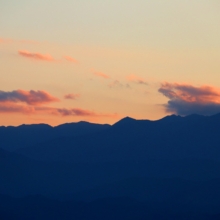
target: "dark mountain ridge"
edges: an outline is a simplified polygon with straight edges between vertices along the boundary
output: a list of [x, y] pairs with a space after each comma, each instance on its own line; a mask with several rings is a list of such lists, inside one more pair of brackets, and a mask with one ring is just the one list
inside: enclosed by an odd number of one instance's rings
[[47, 125], [24, 125], [17, 127], [0, 127], [0, 135], [2, 139], [0, 151], [0, 219], [6, 220], [19, 219], [76, 219], [80, 220], [91, 219], [155, 219], [167, 219], [171, 220], [184, 219], [219, 219], [220, 195], [219, 185], [220, 181], [220, 114], [212, 116], [204, 116], [194, 115], [183, 117], [172, 115], [156, 121], [144, 120], [138, 120], [127, 117], [112, 125], [96, 125], [84, 122], [65, 124], [54, 128]]
[[82, 121], [75, 123], [68, 123], [60, 125], [53, 127], [49, 125], [45, 124], [21, 125], [16, 127], [12, 126], [7, 127], [3, 126], [0, 127], [0, 136], [1, 142], [0, 147], [6, 150], [13, 151], [17, 149], [31, 146], [37, 143], [41, 143], [41, 142], [50, 140], [55, 138], [64, 137], [71, 137], [83, 135], [101, 131], [106, 129], [111, 126], [107, 124], [96, 124]]
[[156, 121], [142, 120], [137, 120], [129, 118], [125, 118], [111, 126], [98, 132], [72, 137], [53, 138], [47, 141], [43, 141], [39, 144], [35, 144], [30, 147], [25, 147], [21, 146], [16, 152], [35, 159], [40, 160], [79, 162], [94, 162], [131, 161], [169, 159], [173, 160], [180, 159], [208, 159], [220, 161], [219, 135], [220, 131], [220, 115], [216, 115], [208, 117], [195, 115], [184, 117], [176, 116], [172, 115]]

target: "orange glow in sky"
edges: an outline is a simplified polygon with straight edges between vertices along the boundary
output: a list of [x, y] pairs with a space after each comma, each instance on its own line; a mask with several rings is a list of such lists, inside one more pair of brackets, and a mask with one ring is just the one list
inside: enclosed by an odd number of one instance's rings
[[0, 86], [0, 117], [1, 125], [14, 125], [36, 123], [48, 123], [53, 125], [83, 120], [99, 123], [114, 123], [121, 118], [128, 116], [135, 118], [155, 120], [172, 113], [184, 115], [193, 113], [204, 114], [213, 114], [220, 111], [220, 67], [219, 63], [220, 47], [220, 15], [216, 9], [219, 4], [215, 0], [205, 1], [196, 0], [188, 1], [178, 1], [174, 0], [166, 1], [154, 0], [119, 1], [113, 0], [102, 1], [98, 0], [83, 2], [42, 0], [38, 1], [26, 1], [22, 0], [13, 4], [8, 2], [1, 3], [0, 27], [1, 31], [0, 40]]

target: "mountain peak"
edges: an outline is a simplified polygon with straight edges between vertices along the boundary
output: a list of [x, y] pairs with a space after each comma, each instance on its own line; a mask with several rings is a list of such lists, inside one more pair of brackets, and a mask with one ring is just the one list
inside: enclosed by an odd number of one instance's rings
[[132, 118], [128, 116], [124, 117], [126, 118], [123, 118], [114, 124], [114, 126], [122, 125], [126, 125], [136, 121], [138, 120]]
[[128, 116], [127, 116], [124, 118], [120, 120], [127, 120], [125, 121], [131, 120], [129, 121], [133, 120], [137, 120]]

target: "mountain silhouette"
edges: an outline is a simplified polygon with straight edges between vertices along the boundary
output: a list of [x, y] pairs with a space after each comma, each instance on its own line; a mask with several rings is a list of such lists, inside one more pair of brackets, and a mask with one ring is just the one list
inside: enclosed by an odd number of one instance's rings
[[144, 120], [138, 120], [127, 117], [112, 125], [105, 125], [93, 124], [85, 122], [71, 123], [53, 127], [44, 124], [36, 125], [23, 125], [16, 127], [0, 127], [0, 136], [2, 140], [0, 147], [0, 219], [69, 219], [73, 218], [81, 220], [86, 219], [196, 219], [218, 219], [220, 202], [219, 178], [220, 168], [220, 114], [210, 116], [191, 115], [184, 117], [171, 115], [156, 121]]
[[167, 159], [171, 160], [184, 159], [209, 159], [219, 161], [220, 150], [219, 145], [220, 119], [219, 115], [207, 117], [194, 115], [186, 117], [176, 116], [172, 115], [156, 121], [142, 120], [135, 120], [130, 118], [126, 118], [109, 127], [98, 132], [72, 137], [71, 136], [58, 138], [53, 138], [49, 140], [26, 147], [22, 146], [15, 152], [37, 160], [54, 161], [79, 162], [97, 162], [126, 161], [131, 161]]
[[22, 125], [17, 127], [9, 126], [8, 127], [2, 126], [0, 128], [0, 133], [1, 145], [0, 147], [6, 150], [13, 151], [17, 149], [31, 146], [38, 143], [56, 138], [63, 137], [71, 137], [78, 136], [101, 131], [111, 126], [107, 124], [102, 125], [100, 124], [96, 124], [82, 121], [77, 123], [68, 123], [60, 125], [53, 127], [49, 125], [44, 124]]

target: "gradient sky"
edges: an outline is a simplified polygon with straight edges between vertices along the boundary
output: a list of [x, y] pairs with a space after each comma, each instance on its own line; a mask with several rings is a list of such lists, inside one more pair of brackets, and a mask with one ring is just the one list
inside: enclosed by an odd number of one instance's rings
[[52, 125], [81, 120], [100, 123], [113, 123], [125, 116], [141, 119], [158, 119], [172, 113], [183, 115], [194, 113], [208, 115], [220, 112], [220, 0], [186, 0], [182, 1], [172, 0], [89, 0], [74, 1], [70, 0], [12, 0], [4, 1], [0, 0], [0, 121], [0, 125], [14, 125], [36, 123], [48, 123]]

